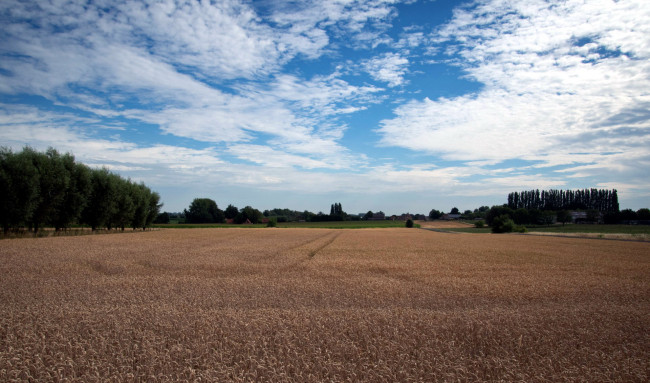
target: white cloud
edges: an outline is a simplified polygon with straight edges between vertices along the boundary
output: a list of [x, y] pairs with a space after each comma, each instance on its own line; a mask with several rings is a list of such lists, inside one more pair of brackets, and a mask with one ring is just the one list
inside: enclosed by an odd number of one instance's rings
[[228, 147], [229, 153], [239, 158], [268, 167], [278, 168], [283, 168], [296, 167], [305, 169], [324, 168], [328, 168], [337, 167], [330, 164], [304, 156], [293, 155], [282, 151], [277, 151], [267, 146], [257, 145], [241, 144]]
[[[157, 56], [162, 57], [169, 63], [200, 69], [202, 75], [210, 77], [225, 78], [251, 77], [274, 70], [285, 59], [275, 40], [273, 31], [267, 26], [261, 24], [253, 9], [247, 5], [237, 1], [225, 1], [211, 2], [205, 1], [179, 2], [168, 0], [145, 4], [138, 2], [128, 2], [117, 7], [115, 12], [129, 31], [129, 36], [141, 33], [147, 36], [152, 43], [151, 50]], [[111, 30], [115, 26], [107, 24], [107, 29]]]
[[376, 57], [364, 63], [364, 69], [376, 80], [388, 83], [389, 88], [401, 85], [405, 83], [404, 77], [408, 71], [408, 66], [409, 62], [407, 58], [403, 57], [397, 53], [387, 53], [379, 57]]
[[116, 165], [112, 164], [90, 163], [85, 164], [93, 168], [105, 168], [113, 172], [124, 172], [143, 171], [147, 171], [152, 170], [149, 168], [134, 166]]
[[409, 49], [418, 47], [425, 42], [425, 34], [420, 31], [414, 31], [413, 28], [405, 28], [405, 32], [400, 36], [399, 40], [391, 45], [395, 48], [400, 49]]
[[[339, 142], [346, 125], [335, 122], [336, 115], [362, 110], [380, 89], [369, 86], [354, 86], [338, 78], [338, 73], [304, 80], [293, 75], [272, 73], [298, 53], [315, 58], [328, 42], [325, 26], [344, 23], [349, 28], [386, 17], [391, 11], [384, 2], [355, 5], [338, 4], [336, 9], [351, 7], [349, 12], [335, 20], [331, 16], [336, 14], [328, 2], [314, 4], [329, 10], [326, 17], [293, 22], [286, 20], [287, 26], [273, 29], [263, 22], [248, 5], [233, 1], [217, 2], [185, 2], [162, 1], [149, 4], [127, 2], [104, 8], [91, 4], [83, 7], [52, 0], [32, 7], [22, 2], [3, 2], [0, 6], [13, 22], [5, 28], [8, 38], [0, 42], [0, 51], [8, 53], [0, 64], [7, 75], [1, 73], [0, 92], [7, 94], [36, 94], [62, 105], [70, 106], [103, 117], [125, 117], [159, 125], [163, 133], [210, 143], [248, 142], [265, 136], [271, 146], [294, 153], [351, 159]], [[218, 86], [219, 81], [241, 77], [256, 80], [261, 76], [269, 82], [240, 82], [230, 88]], [[299, 42], [286, 42], [306, 36], [312, 46], [300, 46]], [[298, 29], [323, 22], [323, 28]], [[343, 166], [339, 161], [327, 160], [328, 164]]]
[[[484, 88], [474, 94], [447, 99], [411, 101], [395, 109], [396, 118], [383, 120], [379, 129], [382, 144], [442, 155], [446, 159], [469, 161], [501, 161], [509, 159], [543, 160], [557, 164], [555, 157], [571, 153], [594, 153], [593, 159], [603, 170], [601, 176], [614, 169], [605, 154], [611, 152], [625, 152], [629, 157], [645, 154], [650, 143], [650, 116], [647, 112], [650, 82], [650, 25], [650, 6], [647, 2], [630, 0], [617, 2], [606, 1], [550, 3], [546, 1], [511, 2], [481, 1], [456, 12], [452, 21], [437, 31], [431, 40], [439, 44], [451, 44], [449, 50], [457, 52], [461, 58], [457, 62], [468, 74], [469, 78], [484, 84]], [[632, 150], [640, 144], [646, 147], [640, 151]]]
[[75, 118], [69, 115], [43, 111], [30, 107], [13, 106], [4, 104], [0, 116], [0, 142], [16, 150], [21, 150], [23, 146], [28, 145], [38, 150], [44, 150], [51, 146], [62, 152], [70, 152], [85, 163], [99, 166], [104, 165], [118, 170], [143, 168], [148, 169], [170, 167], [176, 164], [184, 164], [191, 168], [216, 166], [223, 163], [212, 148], [199, 150], [175, 146], [157, 144], [146, 147], [142, 147], [130, 142], [114, 139], [105, 139], [92, 136], [92, 127], [87, 124], [87, 120]]
[[[94, 138], [84, 133], [84, 129], [76, 126], [81, 122], [67, 116], [38, 110], [34, 108], [23, 108], [22, 118], [11, 106], [3, 105], [10, 113], [0, 114], [0, 141], [19, 151], [25, 142], [41, 151], [52, 145], [62, 152], [73, 152], [78, 160], [94, 167], [105, 166], [112, 170], [155, 185], [200, 185], [204, 188], [219, 188], [225, 181], [231, 186], [254, 186], [259, 189], [282, 190], [288, 193], [307, 193], [344, 192], [371, 194], [375, 195], [396, 190], [418, 192], [436, 185], [436, 190], [457, 194], [470, 193], [475, 186], [464, 179], [473, 175], [487, 172], [477, 167], [460, 167], [438, 168], [426, 164], [404, 168], [388, 165], [365, 167], [363, 172], [350, 166], [364, 160], [359, 155], [345, 152], [336, 147], [328, 148], [334, 151], [330, 156], [320, 154], [326, 148], [313, 149], [319, 145], [328, 145], [328, 141], [304, 143], [308, 147], [291, 149], [308, 153], [301, 155], [292, 154], [287, 150], [271, 148], [267, 145], [243, 144], [233, 144], [220, 151], [215, 148], [193, 149], [180, 146], [162, 145], [141, 146], [117, 139], [104, 139]], [[248, 163], [240, 163], [224, 160], [223, 156], [233, 156]], [[55, 127], [50, 121], [59, 121]]]
[[348, 113], [352, 103], [364, 103], [373, 101], [374, 95], [383, 89], [370, 86], [354, 86], [338, 77], [338, 72], [328, 76], [317, 76], [306, 82], [294, 75], [284, 74], [277, 75], [266, 93], [280, 101], [284, 101], [294, 104], [297, 109], [310, 111], [308, 113], [327, 116], [342, 113]]
[[[218, 190], [230, 185], [300, 193], [356, 193], [360, 195], [400, 192], [422, 193], [431, 189], [447, 195], [474, 195], [503, 194], [519, 187], [557, 187], [570, 180], [592, 179], [609, 172], [602, 185], [618, 178], [638, 194], [642, 187], [628, 179], [648, 179], [649, 115], [650, 31], [643, 21], [650, 18], [647, 4], [632, 0], [552, 3], [544, 1], [511, 2], [479, 0], [457, 11], [449, 24], [428, 35], [420, 28], [406, 28], [395, 42], [390, 23], [396, 15], [394, 0], [310, 0], [305, 2], [179, 1], [172, 0], [81, 4], [64, 0], [30, 2], [0, 1], [0, 12], [7, 21], [0, 31], [0, 94], [19, 102], [24, 95], [45, 97], [32, 108], [0, 103], [0, 143], [18, 149], [27, 143], [41, 150], [49, 146], [72, 152], [87, 164], [102, 165], [156, 185], [197, 185]], [[430, 52], [432, 62], [457, 64], [466, 72], [468, 79], [485, 84], [480, 92], [455, 98], [414, 100], [397, 107], [394, 118], [383, 120], [378, 126], [383, 145], [397, 146], [459, 162], [450, 167], [400, 166], [411, 158], [385, 164], [348, 149], [346, 139], [372, 140], [362, 132], [373, 120], [360, 122], [349, 114], [372, 108], [395, 93], [405, 96], [420, 73], [409, 71], [421, 62], [418, 52]], [[501, 160], [528, 159], [525, 169], [509, 164], [497, 168]], [[386, 88], [367, 85], [364, 71]], [[459, 56], [444, 57], [445, 50]]]
[[[115, 45], [133, 46], [163, 59], [166, 63], [199, 69], [203, 75], [225, 78], [248, 77], [275, 69], [280, 61], [285, 60], [278, 49], [273, 30], [261, 23], [254, 12], [249, 6], [237, 1], [221, 1], [217, 2], [199, 1], [180, 2], [172, 0], [137, 2], [126, 1], [107, 4], [81, 4], [77, 2], [57, 0], [47, 0], [34, 3], [8, 0], [1, 3], [2, 10], [14, 20], [24, 22], [12, 25], [9, 32], [25, 42], [34, 37], [53, 42], [58, 46], [70, 47], [80, 45], [87, 50], [94, 51], [109, 42]], [[107, 58], [118, 59], [119, 55]]]
[[[311, 176], [310, 169], [328, 169], [349, 170], [353, 164], [358, 164], [360, 159], [328, 140], [315, 138], [310, 141], [298, 142], [294, 140], [285, 145], [278, 143], [275, 149], [266, 145], [234, 144], [222, 149], [214, 148], [196, 149], [175, 145], [155, 144], [144, 146], [118, 139], [98, 138], [91, 134], [85, 120], [64, 114], [42, 111], [32, 107], [13, 106], [4, 104], [0, 110], [0, 143], [17, 151], [28, 145], [38, 150], [44, 150], [51, 146], [62, 152], [72, 152], [79, 161], [94, 167], [104, 166], [132, 177], [137, 180], [143, 180], [154, 185], [209, 185], [218, 189], [225, 181], [231, 186], [255, 186], [261, 188], [286, 188], [291, 191], [340, 190], [341, 186], [334, 173], [323, 173]], [[234, 163], [223, 160], [222, 156], [233, 156], [247, 161], [251, 164]], [[291, 154], [293, 150], [301, 155]], [[302, 138], [308, 140], [310, 135]]]
[[[215, 90], [185, 74], [180, 73], [174, 65], [182, 65], [182, 62], [170, 62], [149, 52], [134, 35], [128, 24], [124, 25], [117, 8], [112, 10], [118, 15], [105, 14], [91, 6], [84, 10], [78, 10], [74, 7], [67, 11], [58, 8], [67, 6], [39, 2], [40, 12], [28, 12], [29, 23], [14, 14], [27, 12], [27, 3], [3, 2], [5, 12], [14, 15], [14, 23], [7, 28], [8, 37], [0, 44], [0, 51], [8, 53], [0, 65], [10, 76], [3, 76], [4, 84], [0, 90], [6, 93], [27, 93], [40, 95], [54, 101], [76, 101], [82, 104], [90, 104], [95, 107], [107, 107], [112, 100], [117, 105], [130, 95], [149, 103], [165, 103], [192, 100], [204, 101], [208, 99], [215, 101], [223, 97]], [[234, 66], [243, 64], [234, 62]], [[229, 70], [222, 68], [222, 73]]]
[[385, 40], [382, 36], [385, 29], [390, 26], [386, 23], [396, 14], [392, 5], [399, 1], [396, 0], [310, 0], [301, 2], [287, 1], [273, 1], [271, 19], [281, 27], [286, 28], [287, 32], [282, 39], [290, 49], [311, 57], [321, 54], [330, 41], [324, 31], [332, 31], [333, 35], [346, 35], [346, 43], [354, 47], [367, 46], [376, 46], [377, 41]]
[[[366, 203], [382, 196], [398, 192], [418, 196], [425, 194], [430, 198], [436, 194], [464, 198], [504, 195], [519, 188], [558, 188], [565, 184], [565, 177], [541, 174], [518, 174], [518, 169], [486, 169], [487, 163], [442, 167], [426, 164], [403, 166], [388, 164], [371, 167], [366, 165], [361, 169], [349, 167], [357, 159], [345, 157], [345, 153], [330, 156], [316, 155], [296, 155], [264, 145], [246, 144], [232, 144], [221, 150], [216, 148], [194, 149], [176, 145], [158, 145], [142, 146], [117, 139], [99, 139], [86, 135], [81, 128], [73, 126], [79, 122], [67, 116], [34, 110], [25, 110], [22, 117], [16, 118], [14, 113], [0, 114], [0, 141], [19, 151], [25, 141], [40, 151], [52, 145], [63, 152], [69, 151], [75, 154], [77, 160], [95, 167], [105, 166], [137, 181], [143, 181], [155, 189], [165, 190], [172, 185], [177, 188], [186, 188], [194, 193], [185, 197], [192, 199], [198, 193], [214, 194], [218, 190], [223, 205], [222, 190], [232, 193], [231, 188], [241, 188], [259, 193], [278, 192], [287, 195], [333, 194], [362, 196]], [[647, 181], [625, 186], [625, 191], [643, 194]], [[572, 173], [598, 171], [590, 166], [582, 165], [568, 171]], [[172, 210], [182, 209], [189, 200], [179, 200], [166, 207]], [[633, 172], [632, 161], [628, 160], [628, 166], [619, 167], [623, 177], [630, 176], [629, 172]], [[409, 202], [404, 202], [382, 207], [394, 209]], [[620, 163], [624, 156], [620, 155], [610, 159], [614, 163]], [[247, 162], [225, 160], [231, 156]], [[646, 159], [641, 165], [650, 167], [650, 160]], [[163, 199], [173, 201], [172, 196], [163, 195]], [[49, 121], [60, 121], [56, 126], [51, 126]], [[32, 123], [29, 116], [32, 111], [34, 116]], [[583, 156], [581, 161], [587, 161], [589, 157]], [[64, 120], [71, 125], [66, 128]]]

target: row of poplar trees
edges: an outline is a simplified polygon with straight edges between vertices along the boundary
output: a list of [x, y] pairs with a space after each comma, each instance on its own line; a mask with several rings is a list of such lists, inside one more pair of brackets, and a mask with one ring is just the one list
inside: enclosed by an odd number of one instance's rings
[[591, 188], [593, 189], [565, 190], [534, 190], [510, 193], [508, 196], [508, 207], [515, 210], [519, 208], [545, 210], [596, 210], [602, 212], [619, 212], [619, 203], [616, 189], [609, 190]]
[[58, 230], [69, 228], [73, 225], [86, 225], [95, 230], [102, 228], [145, 228], [151, 225], [161, 209], [160, 196], [142, 183], [136, 183], [110, 172], [106, 168], [94, 169], [77, 162], [72, 154], [62, 154], [51, 148], [42, 153], [27, 147], [17, 154], [9, 149], [0, 148], [0, 222], [5, 233], [27, 227], [36, 233], [43, 227], [52, 227]]

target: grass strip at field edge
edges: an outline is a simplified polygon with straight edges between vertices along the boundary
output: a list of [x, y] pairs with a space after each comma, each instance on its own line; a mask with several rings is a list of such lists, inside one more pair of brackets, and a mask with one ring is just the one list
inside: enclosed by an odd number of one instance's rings
[[[278, 223], [277, 228], [306, 228], [329, 229], [354, 229], [377, 228], [401, 228], [405, 227], [405, 223], [400, 221], [333, 221], [329, 222], [300, 222]], [[157, 224], [152, 227], [159, 228], [190, 229], [201, 228], [267, 228], [267, 223], [244, 225], [231, 224]], [[418, 228], [419, 224], [415, 224], [413, 228]]]
[[[635, 233], [610, 231], [596, 232], [598, 231], [586, 232], [580, 232], [568, 231], [564, 232], [560, 231], [535, 231], [524, 233], [499, 233], [503, 234], [535, 236], [545, 237], [566, 238], [593, 239], [602, 240], [625, 241], [630, 242], [641, 242], [646, 243], [650, 242], [650, 234], [642, 233]], [[492, 234], [491, 230], [488, 226], [487, 228], [425, 228], [422, 229], [442, 233], [458, 234], [462, 233], [477, 234]], [[629, 238], [621, 237], [611, 237], [617, 235], [629, 235]], [[639, 235], [644, 237], [635, 237]]]

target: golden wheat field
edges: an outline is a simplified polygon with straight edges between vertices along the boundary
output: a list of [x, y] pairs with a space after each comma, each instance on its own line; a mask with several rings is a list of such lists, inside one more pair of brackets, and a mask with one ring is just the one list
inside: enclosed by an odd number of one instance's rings
[[485, 381], [560, 382], [648, 382], [650, 373], [650, 243], [505, 235], [440, 233], [414, 229], [372, 229], [350, 230], [304, 229], [169, 229], [140, 233], [0, 241], [0, 381], [98, 382], [103, 381], [159, 382], [176, 381], [233, 382], [467, 382]]

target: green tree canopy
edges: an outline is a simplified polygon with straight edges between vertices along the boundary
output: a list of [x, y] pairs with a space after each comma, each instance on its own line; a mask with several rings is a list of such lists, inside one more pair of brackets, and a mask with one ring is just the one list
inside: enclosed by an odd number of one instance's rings
[[162, 212], [164, 213], [159, 213], [155, 220], [154, 219], [154, 223], [159, 224], [169, 224], [170, 222], [170, 216], [168, 212]]
[[333, 221], [343, 221], [347, 217], [347, 213], [343, 211], [341, 203], [335, 203], [331, 205], [330, 214], [328, 218]]
[[[142, 226], [143, 229], [152, 225], [153, 222], [158, 215], [163, 204], [160, 201], [160, 195], [156, 192], [151, 191], [147, 187], [147, 209], [145, 225]], [[217, 217], [219, 220], [216, 222], [224, 222], [223, 213], [217, 209], [221, 213], [221, 217]]]
[[46, 224], [59, 230], [75, 223], [90, 225], [93, 230], [103, 227], [124, 227], [136, 221], [138, 227], [147, 227], [152, 221], [147, 219], [148, 214], [158, 213], [160, 197], [143, 184], [137, 185], [105, 169], [90, 169], [85, 165], [76, 163], [73, 155], [68, 153], [62, 155], [52, 147], [42, 154], [26, 146], [20, 153], [14, 153], [8, 149], [0, 148], [0, 221], [6, 233], [10, 228], [31, 227], [35, 233]]
[[225, 217], [223, 211], [219, 209], [215, 201], [208, 198], [195, 198], [190, 205], [189, 208], [184, 211], [187, 223], [220, 223], [225, 222]]
[[110, 219], [114, 214], [117, 208], [116, 198], [117, 186], [115, 182], [116, 178], [112, 176], [108, 169], [104, 168], [92, 172], [91, 179], [91, 190], [86, 207], [82, 213], [82, 221], [87, 224], [94, 230], [103, 227], [111, 228]]
[[625, 221], [636, 220], [638, 219], [638, 216], [636, 212], [631, 209], [625, 209], [620, 211], [620, 218]]
[[80, 222], [82, 212], [87, 204], [91, 189], [91, 169], [82, 164], [76, 164], [74, 157], [70, 154], [65, 154], [62, 158], [65, 168], [69, 175], [69, 184], [61, 204], [55, 209], [52, 215], [51, 220], [56, 230], [68, 228], [72, 224], [76, 222]]
[[226, 219], [234, 219], [237, 215], [239, 213], [239, 209], [231, 204], [229, 204], [225, 210], [224, 213]]
[[508, 214], [502, 214], [492, 219], [491, 230], [494, 233], [505, 233], [512, 232], [515, 226], [514, 222]]
[[513, 212], [513, 217], [512, 215], [514, 222], [518, 225], [522, 225], [531, 223], [530, 215], [527, 209], [523, 208], [519, 208]]
[[638, 210], [637, 211], [637, 219], [642, 220], [650, 220], [650, 209], [646, 208], [642, 208]]
[[39, 187], [38, 171], [34, 165], [32, 159], [32, 150], [28, 148], [17, 154], [12, 153], [9, 149], [2, 148], [0, 151], [0, 218], [5, 234], [11, 228], [17, 228], [26, 225], [31, 218], [34, 211], [38, 203]]
[[432, 220], [441, 218], [443, 214], [442, 212], [435, 209], [432, 209], [429, 213], [429, 218], [432, 219]]
[[494, 225], [493, 224], [493, 220], [498, 217], [503, 215], [507, 215], [510, 219], [512, 219], [514, 215], [514, 213], [511, 209], [507, 207], [502, 205], [503, 206], [494, 206], [487, 212], [486, 217], [486, 223], [490, 226]]
[[239, 214], [235, 218], [235, 223], [240, 224], [245, 223], [247, 220], [254, 224], [260, 223], [264, 215], [257, 209], [253, 208], [250, 206], [246, 206], [240, 210]]

